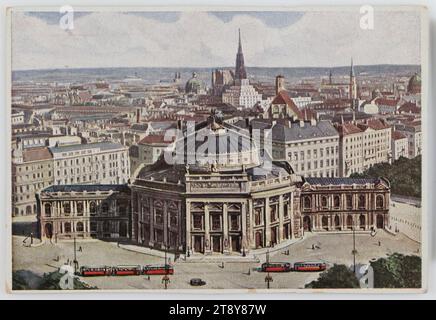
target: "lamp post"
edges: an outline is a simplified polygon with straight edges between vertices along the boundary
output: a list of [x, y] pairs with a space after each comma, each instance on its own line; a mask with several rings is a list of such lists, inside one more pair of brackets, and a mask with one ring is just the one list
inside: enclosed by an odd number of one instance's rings
[[[270, 274], [268, 270], [267, 274], [266, 278], [265, 276], [265, 281], [267, 284], [267, 289], [270, 289], [270, 282], [274, 281], [273, 280], [272, 276]], [[269, 248], [267, 248], [266, 257], [266, 261], [267, 267], [269, 271]]]
[[73, 259], [74, 267], [74, 271], [75, 275], [77, 273], [78, 263], [76, 253], [76, 236], [74, 236], [74, 261]]
[[352, 229], [353, 239], [353, 248], [352, 252], [353, 256], [353, 268], [355, 274], [356, 271], [356, 255], [357, 253], [355, 239], [355, 228], [354, 225]]

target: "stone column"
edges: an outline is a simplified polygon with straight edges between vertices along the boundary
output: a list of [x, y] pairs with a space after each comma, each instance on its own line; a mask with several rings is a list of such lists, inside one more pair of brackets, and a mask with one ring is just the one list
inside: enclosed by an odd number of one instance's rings
[[[163, 242], [164, 247], [163, 247], [164, 249], [166, 245], [170, 245], [169, 241], [168, 226], [168, 222], [169, 216], [167, 208], [167, 201], [165, 201], [164, 204], [163, 209], [164, 227], [164, 233]], [[162, 245], [161, 246], [162, 248]]]
[[190, 251], [192, 251], [191, 242], [191, 214], [190, 210], [191, 206], [189, 201], [187, 199], [186, 204], [186, 236], [185, 234], [186, 242], [186, 248], [187, 252]]
[[265, 211], [264, 209], [265, 215], [264, 223], [265, 231], [265, 246], [269, 246], [271, 241], [271, 233], [270, 222], [271, 224], [270, 218], [270, 214], [269, 197], [265, 198]]
[[254, 229], [253, 227], [255, 223], [254, 218], [254, 208], [252, 199], [249, 199], [248, 202], [248, 208], [249, 220], [248, 222], [249, 226], [247, 231], [248, 245], [250, 248], [255, 249], [255, 242]]
[[247, 242], [247, 221], [246, 204], [247, 203], [243, 202], [241, 204], [241, 222], [242, 240], [242, 248], [246, 250], [248, 249]]
[[[148, 198], [149, 202], [149, 218], [150, 218], [149, 222], [150, 234], [149, 242], [149, 246], [153, 246], [155, 241], [154, 236], [154, 198]], [[141, 210], [142, 212], [142, 207]]]
[[[288, 220], [290, 221], [289, 228], [290, 228], [289, 233], [290, 239], [293, 239], [294, 237], [294, 194], [292, 191], [290, 194], [289, 192], [288, 209], [288, 215], [290, 219]], [[313, 202], [311, 199], [311, 204], [312, 206]]]
[[[223, 218], [223, 253], [225, 254], [229, 254], [231, 245], [229, 236], [228, 232], [229, 230], [228, 211], [227, 203], [223, 203], [223, 210], [222, 214]], [[227, 243], [227, 247], [226, 245]]]
[[178, 250], [182, 250], [182, 242], [183, 244], [182, 237], [182, 213], [181, 215], [182, 210], [181, 201], [178, 201], [177, 204], [178, 211], [177, 214], [177, 235], [178, 239], [177, 242]]
[[210, 229], [210, 221], [209, 208], [209, 204], [207, 203], [205, 203], [204, 208], [204, 250], [205, 254], [211, 254], [211, 248]]
[[278, 243], [280, 243], [284, 238], [283, 232], [284, 220], [284, 210], [283, 205], [284, 207], [283, 199], [283, 195], [280, 195], [279, 198], [279, 222], [278, 239]]

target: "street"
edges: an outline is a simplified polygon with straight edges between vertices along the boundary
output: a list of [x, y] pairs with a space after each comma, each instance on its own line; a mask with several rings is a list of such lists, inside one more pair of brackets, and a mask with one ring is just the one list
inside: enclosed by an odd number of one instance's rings
[[[175, 263], [175, 274], [170, 276], [169, 289], [247, 289], [266, 288], [265, 278], [266, 274], [255, 270], [261, 263], [247, 262], [226, 262], [223, 269], [221, 263], [191, 262], [185, 262], [180, 260]], [[289, 262], [322, 260], [330, 264], [334, 263], [352, 265], [353, 261], [352, 251], [353, 247], [352, 234], [314, 234], [308, 233], [303, 240], [293, 244], [286, 248], [270, 253], [270, 262]], [[74, 258], [73, 242], [60, 242], [56, 244], [46, 243], [38, 247], [25, 247], [22, 242], [24, 238], [20, 236], [13, 236], [13, 271], [20, 270], [28, 270], [38, 275], [54, 271], [64, 263], [71, 262]], [[77, 253], [77, 259], [80, 265], [96, 266], [109, 265], [131, 265], [164, 264], [164, 258], [144, 254], [130, 251], [117, 247], [116, 243], [97, 240], [77, 242], [77, 249], [82, 248]], [[394, 252], [420, 255], [420, 244], [400, 234], [394, 236], [384, 231], [378, 231], [374, 237], [368, 234], [356, 234], [356, 263], [366, 263], [372, 259], [385, 256]], [[149, 281], [147, 276], [137, 276], [115, 277], [105, 277], [81, 278], [87, 283], [100, 289], [163, 289], [162, 276], [151, 276]], [[309, 282], [318, 278], [319, 273], [305, 273], [292, 272], [288, 273], [271, 273], [273, 280], [270, 284], [271, 289], [289, 289], [303, 288]], [[188, 282], [193, 278], [200, 278], [206, 281], [206, 285], [201, 287], [192, 287]], [[313, 244], [320, 249], [312, 249]], [[289, 249], [289, 255], [284, 253]]]

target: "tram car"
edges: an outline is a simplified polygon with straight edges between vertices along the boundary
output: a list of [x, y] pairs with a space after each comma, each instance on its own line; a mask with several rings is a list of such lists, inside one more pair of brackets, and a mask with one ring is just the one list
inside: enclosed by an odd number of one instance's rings
[[317, 261], [313, 262], [298, 262], [294, 263], [292, 271], [303, 272], [318, 272], [325, 271], [327, 268], [327, 264], [324, 262], [320, 261]]
[[290, 263], [284, 262], [271, 262], [267, 263], [263, 263], [261, 266], [261, 271], [264, 272], [288, 272], [292, 271], [292, 267]]
[[174, 274], [174, 269], [172, 265], [167, 264], [165, 265], [147, 265], [143, 267], [142, 272], [145, 275], [163, 275], [167, 274], [170, 275]]
[[86, 277], [99, 276], [110, 276], [112, 273], [112, 268], [107, 266], [96, 267], [82, 266], [79, 270], [79, 274], [82, 276]]
[[141, 266], [137, 265], [130, 266], [126, 265], [126, 266], [121, 265], [119, 266], [113, 267], [112, 274], [112, 275], [117, 276], [126, 276], [141, 275]]

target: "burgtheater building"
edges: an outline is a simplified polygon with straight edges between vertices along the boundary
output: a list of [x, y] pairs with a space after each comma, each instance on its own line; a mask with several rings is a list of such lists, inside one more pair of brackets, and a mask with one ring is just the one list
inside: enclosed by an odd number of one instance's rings
[[162, 248], [167, 244], [170, 248], [194, 253], [241, 253], [248, 250], [276, 244], [286, 239], [301, 237], [299, 194], [298, 184], [302, 182], [301, 177], [295, 175], [287, 162], [263, 161], [249, 132], [221, 121], [218, 116], [211, 116], [208, 121], [197, 126], [193, 132], [176, 141], [171, 150], [167, 150], [166, 155], [174, 155], [173, 164], [168, 164], [164, 156], [155, 164], [140, 171], [132, 185], [132, 206], [133, 210], [132, 223], [133, 228], [132, 233], [133, 240], [144, 245]]

